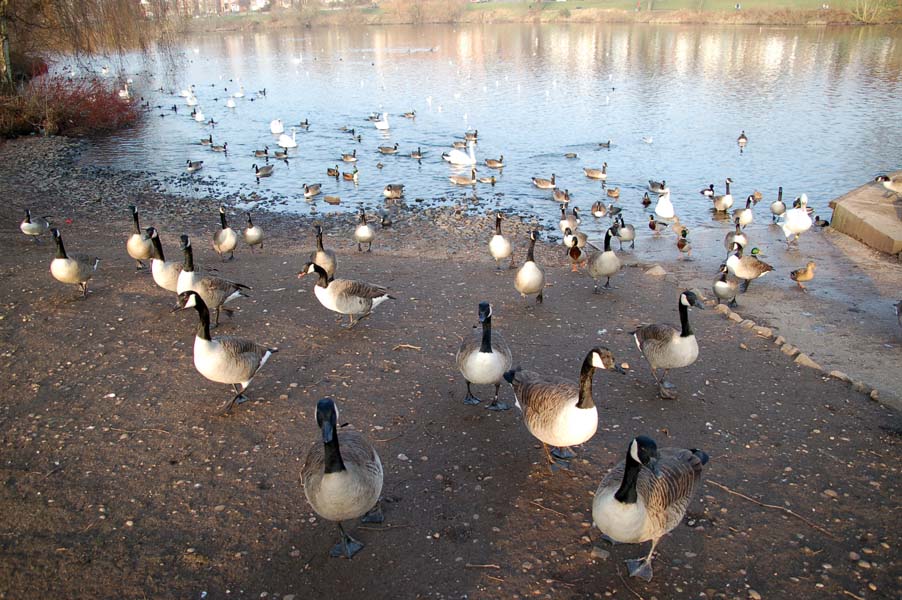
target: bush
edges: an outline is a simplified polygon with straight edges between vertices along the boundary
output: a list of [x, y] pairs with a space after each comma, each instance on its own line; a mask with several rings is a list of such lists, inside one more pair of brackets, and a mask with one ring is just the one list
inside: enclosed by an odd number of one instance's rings
[[20, 88], [17, 96], [0, 97], [0, 137], [10, 137], [39, 133], [46, 135], [83, 136], [107, 133], [131, 126], [137, 122], [140, 114], [131, 101], [119, 97], [118, 90], [111, 89], [102, 82], [94, 79], [74, 80], [58, 76], [44, 76], [35, 79]]

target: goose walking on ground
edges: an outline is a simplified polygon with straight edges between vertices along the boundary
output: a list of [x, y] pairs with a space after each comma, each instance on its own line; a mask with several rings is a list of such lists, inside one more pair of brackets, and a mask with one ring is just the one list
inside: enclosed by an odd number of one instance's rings
[[631, 242], [630, 248], [635, 249], [635, 227], [630, 224], [625, 224], [622, 214], [618, 215], [619, 221], [619, 225], [615, 219], [616, 226], [615, 230], [615, 234], [618, 238], [620, 245], [620, 250], [623, 251], [623, 242]]
[[246, 244], [250, 247], [252, 252], [254, 251], [254, 247], [258, 245], [261, 250], [263, 249], [264, 233], [262, 228], [252, 222], [251, 214], [246, 212], [247, 225], [243, 233], [243, 236]]
[[727, 212], [733, 205], [734, 200], [730, 190], [730, 186], [732, 182], [732, 178], [727, 178], [725, 181], [725, 195], [717, 195], [713, 196], [712, 201], [715, 212]]
[[492, 330], [492, 308], [489, 302], [480, 302], [478, 311], [479, 321], [482, 325], [481, 331], [476, 330], [463, 340], [456, 355], [456, 363], [467, 384], [467, 394], [464, 400], [464, 404], [475, 405], [482, 401], [471, 392], [471, 384], [495, 386], [494, 398], [488, 409], [497, 411], [510, 409], [508, 405], [498, 401], [500, 387], [505, 372], [511, 368], [512, 358], [510, 348], [501, 336]]
[[803, 285], [804, 282], [808, 282], [814, 279], [816, 264], [814, 261], [809, 261], [805, 267], [800, 269], [795, 270], [790, 273], [790, 278], [797, 283], [798, 287], [804, 292], [808, 292], [807, 288]]
[[[556, 466], [566, 467], [567, 461], [575, 456], [569, 448], [586, 442], [596, 434], [598, 423], [598, 413], [592, 393], [592, 379], [596, 369], [613, 369], [623, 372], [607, 348], [597, 347], [589, 351], [582, 362], [578, 385], [565, 378], [544, 375], [531, 371], [525, 371], [518, 368], [504, 373], [504, 379], [511, 384], [515, 395], [517, 408], [522, 412], [524, 422], [529, 432], [541, 442], [551, 470]], [[549, 445], [554, 449], [549, 452]]]
[[25, 217], [20, 224], [20, 231], [24, 234], [31, 237], [35, 243], [39, 243], [38, 237], [50, 229], [50, 224], [47, 217], [33, 217], [31, 214], [30, 209], [25, 209]]
[[151, 263], [151, 272], [155, 283], [161, 288], [169, 292], [177, 293], [177, 284], [180, 273], [182, 269], [182, 262], [178, 261], [166, 261], [158, 231], [153, 227], [148, 227], [146, 232], [152, 242], [153, 248]]
[[754, 196], [750, 195], [747, 198], [745, 207], [738, 209], [733, 212], [733, 216], [734, 220], [738, 221], [741, 226], [745, 227], [753, 222], [753, 213], [751, 208], [754, 201]]
[[698, 449], [664, 448], [659, 450], [654, 440], [640, 435], [631, 441], [625, 460], [616, 465], [603, 479], [594, 495], [592, 510], [594, 524], [611, 542], [640, 544], [651, 540], [651, 549], [646, 557], [627, 561], [629, 575], [651, 581], [653, 574], [651, 563], [655, 548], [662, 537], [671, 531], [682, 521], [700, 483], [704, 467], [710, 459], [706, 453]]
[[567, 207], [566, 204], [561, 204], [561, 217], [559, 223], [559, 227], [562, 233], [565, 233], [567, 229], [576, 230], [580, 222], [578, 211], [576, 207], [573, 208], [572, 215], [567, 215], [566, 212]]
[[783, 195], [783, 189], [781, 185], [778, 189], [778, 196], [776, 200], [770, 205], [770, 210], [772, 214], [772, 222], [775, 223], [778, 217], [781, 217], [785, 214], [786, 208], [785, 204], [782, 199]]
[[146, 267], [142, 261], [151, 259], [153, 254], [153, 243], [147, 233], [140, 228], [138, 212], [137, 207], [133, 205], [129, 207], [132, 214], [133, 226], [133, 232], [127, 240], [126, 248], [129, 256], [135, 260], [137, 264], [137, 271]]
[[587, 177], [591, 179], [605, 181], [607, 178], [607, 164], [608, 163], [604, 162], [601, 169], [589, 168], [583, 168], [584, 173]]
[[787, 243], [788, 248], [794, 243], [797, 245], [801, 234], [810, 229], [813, 223], [812, 219], [807, 208], [808, 199], [806, 194], [803, 193], [794, 203], [794, 208], [786, 210], [782, 227]]
[[[678, 306], [681, 325], [679, 330], [668, 324], [652, 324], [639, 326], [633, 333], [637, 347], [648, 363], [659, 388], [660, 397], [664, 399], [675, 399], [676, 395], [672, 390], [674, 386], [667, 381], [667, 373], [672, 369], [687, 367], [694, 363], [698, 356], [698, 343], [687, 316], [691, 305], [704, 310], [704, 306], [694, 293], [687, 290], [680, 294]], [[663, 369], [663, 376], [659, 379], [657, 373], [657, 369]]]
[[533, 177], [532, 182], [534, 186], [540, 189], [556, 189], [556, 178], [555, 174], [552, 174], [550, 179], [546, 179], [538, 177]]
[[588, 260], [587, 271], [594, 281], [594, 286], [593, 293], [599, 293], [598, 283], [602, 277], [606, 277], [605, 289], [611, 289], [610, 282], [611, 277], [621, 270], [621, 265], [620, 261], [616, 254], [611, 248], [611, 238], [613, 234], [612, 229], [609, 228], [605, 233], [604, 244], [604, 250], [601, 252], [595, 252]]
[[372, 243], [375, 237], [375, 229], [367, 223], [366, 216], [364, 210], [360, 208], [359, 215], [359, 222], [355, 229], [354, 238], [358, 245], [358, 252], [362, 251], [362, 244], [364, 243], [368, 244], [367, 252], [371, 252]]
[[[178, 294], [188, 291], [194, 291], [198, 293], [209, 309], [215, 310], [214, 328], [219, 325], [220, 313], [224, 310], [231, 317], [232, 311], [223, 305], [248, 295], [243, 290], [250, 290], [248, 286], [211, 275], [206, 275], [196, 271], [193, 259], [193, 250], [188, 235], [181, 235], [181, 243], [184, 259], [181, 270], [177, 278], [176, 290]], [[178, 308], [194, 307], [194, 300], [190, 298], [184, 307], [180, 303]]]
[[902, 176], [895, 176], [891, 177], [886, 175], [881, 175], [876, 177], [875, 181], [882, 184], [887, 191], [884, 195], [884, 197], [895, 194], [897, 198], [902, 197]]
[[315, 263], [307, 262], [298, 274], [298, 278], [311, 274], [317, 274], [318, 280], [314, 287], [315, 296], [324, 307], [328, 309], [343, 315], [348, 315], [350, 320], [347, 329], [353, 328], [357, 323], [371, 314], [373, 310], [386, 300], [394, 299], [384, 287], [363, 282], [351, 280], [330, 278], [324, 269]]
[[761, 277], [773, 270], [772, 266], [760, 260], [754, 256], [743, 256], [743, 248], [739, 243], [734, 243], [731, 254], [727, 259], [726, 263], [729, 270], [732, 274], [743, 281], [741, 291], [746, 293], [751, 281]]
[[536, 303], [543, 303], [543, 292], [545, 285], [545, 274], [544, 269], [535, 262], [534, 253], [535, 246], [538, 236], [538, 231], [534, 230], [530, 232], [530, 243], [528, 248], [526, 260], [516, 273], [514, 285], [516, 289], [524, 299], [529, 295], [536, 294]]
[[713, 291], [718, 300], [718, 304], [722, 301], [728, 301], [729, 306], [737, 306], [736, 299], [738, 291], [738, 286], [737, 282], [729, 279], [728, 276], [729, 270], [725, 262], [720, 266], [720, 270], [719, 274], [713, 283]]
[[496, 262], [496, 269], [501, 270], [500, 261], [506, 258], [510, 257], [510, 263], [509, 268], [513, 270], [514, 266], [512, 248], [511, 242], [502, 234], [501, 225], [503, 213], [496, 213], [495, 226], [495, 233], [490, 240], [489, 247], [490, 253]]
[[228, 224], [224, 206], [219, 206], [220, 225], [220, 229], [215, 232], [213, 238], [213, 247], [222, 260], [224, 254], [229, 253], [228, 261], [234, 259], [234, 250], [237, 245], [238, 238], [237, 234]]
[[351, 537], [343, 528], [342, 521], [363, 517], [363, 523], [383, 523], [383, 516], [378, 503], [383, 485], [383, 467], [379, 456], [375, 449], [359, 432], [342, 428], [340, 436], [338, 428], [338, 408], [333, 400], [327, 397], [318, 401], [316, 411], [316, 421], [322, 437], [312, 444], [307, 452], [301, 472], [301, 478], [307, 500], [316, 513], [325, 519], [336, 522], [340, 533], [340, 541], [330, 550], [330, 556], [351, 558], [364, 547], [363, 543]]
[[724, 240], [724, 244], [727, 251], [732, 251], [734, 243], [737, 243], [743, 247], [747, 247], [749, 240], [748, 235], [741, 231], [741, 224], [739, 218], [735, 218], [734, 221], [735, 227], [735, 231], [728, 232], [725, 236]]
[[68, 254], [65, 249], [62, 238], [58, 229], [54, 228], [50, 230], [56, 245], [56, 254], [50, 265], [50, 270], [53, 277], [62, 283], [75, 284], [79, 285], [82, 291], [82, 297], [86, 297], [87, 293], [88, 282], [96, 271], [100, 262], [99, 258], [83, 254]]
[[325, 249], [323, 245], [323, 227], [316, 223], [314, 230], [316, 237], [316, 249], [311, 253], [309, 261], [318, 265], [324, 270], [329, 278], [333, 278], [337, 267], [337, 262], [335, 252], [330, 249]]
[[212, 338], [210, 334], [210, 316], [208, 307], [201, 296], [195, 291], [187, 291], [179, 294], [180, 308], [187, 308], [193, 306], [197, 312], [199, 318], [193, 352], [195, 366], [198, 372], [210, 381], [233, 385], [235, 394], [218, 407], [220, 414], [228, 413], [235, 404], [239, 404], [247, 400], [244, 393], [259, 371], [277, 350], [261, 345], [249, 340], [228, 336]]

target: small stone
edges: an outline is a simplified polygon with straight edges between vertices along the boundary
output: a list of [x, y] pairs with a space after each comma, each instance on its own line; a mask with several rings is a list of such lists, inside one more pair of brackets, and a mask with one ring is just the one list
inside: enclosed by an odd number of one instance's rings
[[852, 561], [857, 561], [861, 558], [859, 554], [853, 551], [850, 551], [848, 555], [849, 560]]
[[740, 349], [744, 350], [748, 350], [748, 346], [744, 343], [740, 343], [739, 346]]
[[772, 329], [768, 327], [762, 326], [757, 326], [753, 329], [759, 337], [765, 338], [769, 338], [773, 337]]
[[280, 394], [279, 396], [279, 400], [288, 400], [289, 398], [287, 394]]
[[837, 498], [839, 494], [835, 491], [831, 489], [827, 489], [822, 493], [826, 496], [832, 498]]
[[781, 347], [781, 351], [786, 355], [791, 357], [795, 357], [800, 351], [794, 346], [790, 344], [786, 343]]
[[213, 510], [216, 512], [221, 512], [225, 510], [225, 505], [216, 505]]
[[650, 276], [657, 277], [665, 276], [668, 273], [660, 265], [656, 265], [646, 271], [645, 270], [645, 274]]
[[295, 595], [293, 594], [286, 594], [288, 595], [284, 595], [282, 600], [295, 600]]
[[610, 552], [598, 546], [593, 546], [591, 553], [591, 558], [599, 560], [607, 560], [610, 556]]
[[402, 453], [401, 453], [396, 457], [401, 461], [407, 461], [410, 459], [409, 458], [406, 454]]
[[784, 337], [782, 336], [777, 336], [774, 340], [775, 345], [780, 346], [784, 345], [786, 341]]
[[756, 326], [755, 322], [749, 319], [744, 319], [740, 324], [740, 326], [747, 329], [751, 329]]
[[872, 565], [871, 564], [870, 562], [863, 560], [858, 560], [857, 565], [861, 568], [866, 569], [870, 569]]
[[879, 393], [877, 389], [872, 389], [869, 395], [872, 400], [877, 401], [879, 400]]
[[854, 391], [864, 394], [869, 395], [872, 389], [865, 383], [861, 381], [855, 381], [852, 386]]
[[849, 383], [851, 380], [848, 375], [843, 372], [837, 370], [833, 370], [828, 373], [829, 376], [838, 380]]
[[733, 312], [732, 312], [726, 317], [730, 320], [736, 323], [741, 323], [743, 320], [742, 316], [737, 313]]
[[753, 589], [749, 589], [748, 592], [748, 598], [751, 600], [761, 600], [761, 595], [757, 591]]
[[129, 520], [125, 522], [125, 525], [128, 527], [132, 527], [134, 524], [132, 520]]
[[721, 314], [726, 315], [731, 311], [727, 305], [725, 304], [719, 304], [714, 307], [713, 311]]
[[821, 366], [810, 358], [809, 356], [803, 353], [799, 353], [796, 357], [794, 362], [802, 366], [814, 369], [821, 370]]
[[300, 552], [300, 551], [296, 549], [292, 551], [291, 550], [290, 555], [291, 557], [295, 558], [299, 557], [301, 553]]

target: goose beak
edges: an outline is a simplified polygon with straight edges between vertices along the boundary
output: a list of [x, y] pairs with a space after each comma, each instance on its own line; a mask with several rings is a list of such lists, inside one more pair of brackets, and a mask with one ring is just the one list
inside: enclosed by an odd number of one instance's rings
[[705, 306], [704, 305], [697, 297], [693, 303], [693, 305], [701, 310], [705, 310]]
[[322, 437], [324, 443], [331, 443], [333, 440], [333, 425], [331, 420], [324, 420], [322, 424]]

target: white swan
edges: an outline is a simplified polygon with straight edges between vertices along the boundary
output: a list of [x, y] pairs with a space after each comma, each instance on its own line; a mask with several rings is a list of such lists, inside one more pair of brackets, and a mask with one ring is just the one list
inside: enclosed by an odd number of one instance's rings
[[197, 98], [193, 94], [188, 96], [186, 100], [186, 104], [189, 106], [196, 106], [197, 104]]
[[242, 84], [237, 92], [233, 93], [233, 97], [238, 98], [243, 98], [245, 95], [244, 89]]
[[284, 127], [283, 123], [281, 119], [276, 119], [270, 122], [270, 130], [272, 134], [280, 134], [284, 133]]
[[672, 219], [675, 215], [674, 207], [670, 199], [670, 192], [668, 191], [660, 195], [655, 207], [655, 214], [664, 219]]
[[228, 98], [226, 102], [226, 107], [231, 109], [236, 108], [236, 104], [233, 98]]
[[443, 153], [442, 158], [451, 164], [463, 166], [472, 166], [476, 164], [476, 161], [474, 149], [474, 144], [472, 141], [468, 143], [468, 150], [469, 154], [457, 149], [453, 149], [449, 152]]
[[388, 112], [383, 112], [381, 120], [374, 122], [376, 129], [381, 130], [389, 130]]
[[186, 98], [193, 96], [194, 87], [192, 84], [189, 88], [181, 90], [180, 92], [180, 96]]
[[291, 131], [291, 137], [284, 133], [281, 134], [278, 140], [278, 145], [283, 148], [294, 148], [298, 146], [296, 139], [296, 128], [292, 126]]

